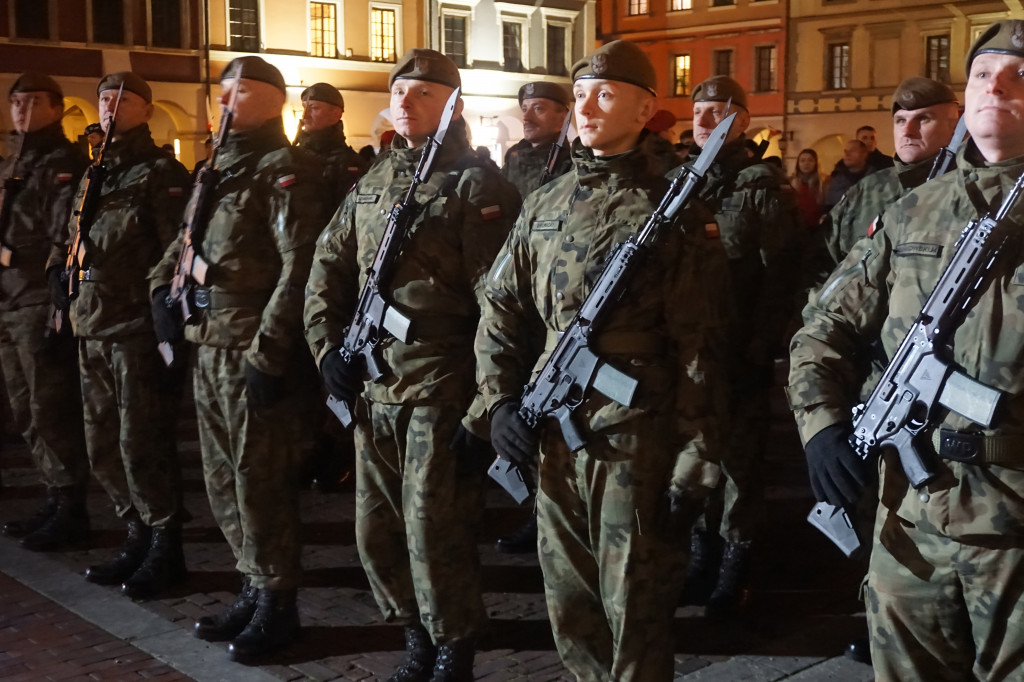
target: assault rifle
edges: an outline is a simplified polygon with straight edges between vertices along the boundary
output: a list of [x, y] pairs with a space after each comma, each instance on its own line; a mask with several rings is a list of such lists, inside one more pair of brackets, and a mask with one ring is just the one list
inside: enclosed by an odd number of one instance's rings
[[961, 116], [955, 129], [949, 144], [941, 148], [934, 161], [926, 181], [939, 177], [947, 172], [955, 161], [957, 152], [966, 137], [966, 116]]
[[[183, 324], [197, 324], [202, 311], [209, 306], [208, 297], [196, 287], [204, 286], [209, 266], [196, 247], [201, 242], [213, 207], [214, 191], [220, 179], [220, 171], [216, 166], [217, 157], [228, 139], [235, 110], [235, 99], [232, 97], [232, 107], [222, 107], [216, 143], [211, 150], [210, 157], [199, 171], [194, 182], [184, 222], [185, 227], [183, 242], [171, 281], [171, 286], [164, 304], [170, 309], [180, 307]], [[169, 342], [163, 341], [158, 344], [158, 349], [166, 365], [170, 367], [174, 361], [174, 348]]]
[[[1001, 393], [957, 371], [949, 357], [949, 344], [976, 298], [1007, 236], [1007, 229], [1003, 221], [1024, 190], [1023, 174], [1016, 182], [995, 214], [968, 223], [958, 239], [953, 256], [867, 401], [853, 410], [853, 432], [849, 442], [859, 456], [867, 461], [877, 457], [883, 448], [890, 447], [896, 450], [905, 473], [916, 490], [934, 478], [933, 455], [920, 437], [925, 430], [936, 425], [944, 407], [986, 428], [991, 424]], [[854, 555], [861, 543], [845, 510], [820, 501], [811, 511], [808, 520], [828, 537], [848, 556]]]
[[[61, 279], [66, 279], [68, 290], [68, 300], [73, 301], [79, 296], [81, 272], [88, 267], [88, 251], [87, 246], [90, 232], [100, 200], [102, 189], [108, 170], [104, 162], [107, 149], [116, 132], [116, 118], [124, 88], [124, 82], [119, 88], [113, 111], [108, 120], [108, 128], [99, 152], [93, 164], [86, 170], [85, 185], [79, 204], [72, 213], [76, 220], [74, 237], [68, 250], [64, 273]], [[61, 331], [66, 310], [55, 310], [55, 326], [57, 333]]]
[[[7, 236], [11, 221], [14, 201], [24, 186], [24, 178], [19, 177], [16, 173], [22, 154], [26, 133], [22, 132], [20, 136], [20, 142], [17, 153], [12, 160], [9, 170], [3, 179], [0, 196], [0, 240]], [[0, 241], [0, 266], [9, 267], [12, 261], [13, 251], [5, 244]], [[31, 121], [31, 103], [28, 117]]]
[[554, 176], [554, 172], [558, 162], [558, 158], [561, 151], [565, 144], [572, 117], [571, 111], [567, 112], [558, 138], [552, 145], [540, 181], [540, 186], [547, 184]]
[[[361, 292], [352, 320], [346, 330], [342, 345], [338, 350], [344, 362], [350, 366], [362, 358], [372, 381], [378, 381], [385, 375], [377, 346], [390, 335], [404, 343], [411, 342], [413, 322], [385, 299], [385, 293], [399, 256], [404, 239], [423, 207], [414, 196], [419, 186], [428, 180], [437, 156], [452, 120], [461, 89], [456, 87], [447, 101], [436, 133], [428, 138], [408, 190], [404, 198], [393, 206], [389, 213], [383, 236]], [[344, 401], [329, 395], [327, 404], [346, 428], [352, 424], [351, 407]]]
[[731, 114], [717, 126], [692, 166], [684, 166], [657, 207], [638, 234], [615, 246], [597, 282], [568, 327], [561, 335], [554, 349], [534, 382], [527, 385], [520, 401], [519, 414], [530, 427], [536, 428], [542, 419], [552, 416], [558, 420], [566, 443], [573, 452], [583, 448], [585, 442], [572, 420], [572, 412], [582, 402], [591, 387], [626, 407], [630, 406], [637, 386], [637, 381], [600, 359], [591, 347], [592, 341], [599, 334], [610, 312], [624, 295], [632, 277], [657, 239], [660, 229], [672, 223], [680, 209], [686, 204], [723, 145], [736, 114]]

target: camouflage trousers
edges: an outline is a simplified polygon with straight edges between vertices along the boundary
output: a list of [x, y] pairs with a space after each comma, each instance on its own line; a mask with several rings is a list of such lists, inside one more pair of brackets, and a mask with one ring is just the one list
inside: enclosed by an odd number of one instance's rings
[[670, 477], [671, 454], [654, 447], [641, 456], [599, 459], [588, 454], [587, 447], [575, 453], [568, 451], [558, 427], [546, 428], [542, 434], [539, 490], [537, 494], [539, 552], [549, 616], [562, 663], [582, 682], [653, 682], [672, 679], [674, 642], [672, 624], [686, 562], [688, 538], [679, 537], [667, 542], [655, 524], [656, 513]]
[[449, 406], [397, 405], [361, 402], [356, 425], [356, 536], [360, 557], [379, 607], [387, 621], [405, 625], [421, 623], [437, 643], [474, 637], [486, 621], [476, 540], [483, 509], [483, 467], [455, 456], [449, 446], [463, 413]]
[[763, 514], [764, 498], [764, 459], [770, 424], [769, 392], [767, 388], [755, 387], [733, 396], [728, 414], [725, 446], [722, 450], [722, 476], [718, 486], [707, 499], [704, 514], [695, 525], [696, 529], [716, 531], [726, 540], [732, 542], [749, 542], [755, 539], [757, 526]]
[[181, 494], [181, 471], [177, 456], [174, 434], [176, 407], [169, 398], [174, 393], [168, 385], [170, 378], [156, 348], [154, 336], [144, 334], [122, 338], [81, 339], [79, 343], [79, 360], [84, 409], [86, 442], [93, 473], [114, 503], [117, 515], [122, 518], [137, 514], [146, 525], [162, 527], [180, 522]]
[[[1020, 534], [1021, 491], [1009, 481], [1001, 488], [969, 474], [956, 476], [959, 483], [952, 485], [948, 496], [931, 489], [931, 503], [943, 518], [924, 518], [912, 524], [882, 504], [878, 505], [865, 597], [875, 675], [878, 682], [963, 682], [969, 680], [1024, 680], [1024, 538]], [[961, 500], [989, 511], [981, 516], [958, 505]], [[920, 494], [908, 487], [904, 479], [899, 487], [915, 498]], [[1018, 527], [1007, 533], [997, 526], [1004, 522]], [[894, 486], [890, 476], [883, 487], [883, 495]], [[987, 533], [979, 526], [988, 525]]]
[[43, 334], [49, 323], [50, 305], [41, 305], [0, 313], [0, 362], [10, 406], [13, 425], [24, 437], [44, 485], [48, 487], [82, 486], [88, 483], [89, 467], [83, 432], [81, 391], [75, 342], [71, 337], [53, 338], [44, 343]]
[[280, 590], [298, 588], [301, 576], [300, 555], [301, 551], [298, 479], [301, 466], [298, 442], [297, 385], [288, 381], [286, 398], [273, 406], [257, 408], [247, 399], [245, 375], [245, 352], [202, 345], [197, 348], [193, 380], [205, 483], [212, 512], [236, 559], [236, 568], [258, 588]]

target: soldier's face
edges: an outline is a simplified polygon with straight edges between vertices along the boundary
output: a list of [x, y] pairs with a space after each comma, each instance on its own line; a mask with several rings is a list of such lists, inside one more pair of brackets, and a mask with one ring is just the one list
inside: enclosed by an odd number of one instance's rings
[[913, 163], [929, 158], [950, 142], [957, 123], [957, 105], [953, 103], [944, 103], [913, 110], [898, 110], [894, 115], [894, 134], [895, 150], [899, 159], [907, 163]]
[[11, 115], [15, 130], [22, 133], [33, 132], [60, 120], [63, 113], [63, 104], [53, 104], [50, 93], [40, 91], [12, 93], [9, 98]]
[[105, 133], [109, 131], [110, 119], [115, 109], [117, 110], [116, 127], [117, 132], [126, 132], [150, 120], [153, 112], [153, 105], [135, 93], [127, 90], [122, 91], [120, 104], [117, 104], [119, 89], [108, 89], [101, 92], [99, 96], [99, 121]]
[[730, 106], [730, 102], [695, 102], [693, 108], [693, 133], [694, 141], [699, 147], [703, 148], [718, 124], [734, 111], [737, 115], [724, 141], [729, 142], [739, 138], [746, 129], [750, 121], [749, 113], [741, 106]]
[[983, 53], [976, 56], [972, 63], [965, 91], [965, 113], [967, 129], [987, 161], [996, 162], [1024, 155], [1024, 58], [1013, 55], [990, 53]]
[[521, 106], [523, 118], [524, 139], [535, 145], [552, 141], [560, 134], [565, 118], [569, 113], [566, 109], [552, 100], [545, 98], [525, 98]]
[[[438, 129], [445, 106], [454, 89], [443, 84], [413, 79], [397, 78], [391, 87], [390, 111], [395, 131], [415, 147], [421, 144]], [[453, 120], [461, 115], [463, 100], [458, 98]]]
[[624, 82], [599, 79], [579, 79], [572, 85], [575, 105], [576, 124], [582, 144], [590, 148], [596, 156], [622, 154], [634, 147], [645, 124], [655, 112], [656, 100], [644, 89]]
[[245, 78], [229, 77], [221, 82], [222, 93], [220, 99], [221, 105], [233, 110], [232, 131], [243, 132], [256, 129], [268, 121], [281, 116], [285, 96], [283, 92], [271, 84]]
[[341, 120], [343, 112], [341, 108], [331, 104], [311, 99], [303, 102], [303, 116], [300, 123], [304, 132], [311, 132], [327, 128], [334, 125]]

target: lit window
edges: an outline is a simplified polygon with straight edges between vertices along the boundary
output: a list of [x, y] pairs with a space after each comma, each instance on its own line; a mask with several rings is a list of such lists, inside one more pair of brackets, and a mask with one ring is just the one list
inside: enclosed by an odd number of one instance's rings
[[828, 45], [828, 59], [826, 77], [827, 88], [833, 90], [849, 88], [850, 68], [850, 44], [845, 43], [833, 43]]
[[939, 35], [937, 36], [928, 36], [926, 40], [926, 77], [944, 83], [950, 83], [950, 39], [948, 35]]
[[775, 46], [763, 46], [755, 48], [755, 61], [754, 90], [757, 92], [769, 92], [777, 89], [776, 81], [777, 69], [777, 52]]
[[396, 27], [397, 23], [396, 11], [391, 9], [371, 8], [371, 43], [370, 56], [372, 61], [383, 62], [393, 62], [397, 61]]
[[628, 5], [627, 9], [628, 15], [634, 16], [637, 15], [643, 15], [648, 14], [648, 0], [628, 0]]
[[692, 9], [692, 0], [671, 0], [671, 11], [677, 11], [688, 10]]
[[689, 96], [691, 85], [690, 60], [690, 55], [677, 55], [674, 59], [674, 83], [673, 90], [675, 96]]
[[310, 18], [311, 52], [312, 56], [333, 58], [337, 56], [337, 28], [336, 5], [332, 3], [310, 2]]

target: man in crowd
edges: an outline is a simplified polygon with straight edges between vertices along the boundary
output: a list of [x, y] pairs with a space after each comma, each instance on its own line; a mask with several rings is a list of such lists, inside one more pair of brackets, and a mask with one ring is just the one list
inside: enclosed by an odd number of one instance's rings
[[38, 551], [61, 550], [88, 539], [89, 521], [85, 500], [90, 471], [84, 441], [78, 367], [74, 341], [69, 333], [56, 334], [44, 268], [51, 249], [64, 243], [75, 188], [88, 162], [82, 152], [66, 138], [60, 125], [64, 109], [62, 87], [47, 75], [30, 72], [19, 76], [9, 91], [10, 110], [19, 149], [0, 165], [0, 177], [4, 182], [2, 199], [5, 222], [0, 225], [0, 360], [14, 428], [24, 436], [46, 490], [44, 503], [30, 518], [8, 522], [2, 527], [5, 535], [21, 538], [21, 546]]
[[855, 137], [863, 143], [867, 149], [868, 153], [868, 164], [874, 170], [879, 170], [893, 166], [893, 157], [886, 155], [877, 148], [877, 134], [875, 129], [869, 125], [864, 125], [857, 129]]
[[[92, 225], [75, 254], [70, 254], [77, 267], [65, 273], [68, 247], [53, 247], [47, 266], [53, 304], [60, 311], [68, 310], [79, 348], [86, 442], [92, 471], [114, 503], [116, 514], [127, 523], [128, 535], [122, 547], [110, 561], [89, 567], [85, 579], [103, 585], [121, 584], [123, 593], [140, 599], [154, 596], [186, 578], [181, 535], [181, 474], [175, 446], [174, 427], [176, 388], [157, 351], [148, 298], [147, 274], [176, 234], [183, 212], [189, 172], [155, 145], [147, 123], [154, 112], [149, 83], [131, 71], [106, 75], [98, 84], [99, 114], [107, 140], [101, 163], [107, 175], [98, 186], [93, 176], [83, 178], [73, 205], [82, 208], [84, 192], [99, 192], [93, 216], [71, 215], [68, 244], [73, 244], [80, 219]], [[79, 293], [69, 304], [66, 273], [78, 279]]]
[[698, 85], [692, 92], [695, 154], [701, 151], [716, 125], [731, 111], [738, 113], [721, 152], [710, 168], [699, 195], [714, 212], [728, 264], [731, 289], [718, 292], [728, 320], [721, 343], [715, 344], [722, 372], [718, 396], [724, 419], [723, 479], [693, 531], [691, 564], [688, 573], [685, 598], [689, 603], [707, 604], [710, 615], [733, 616], [743, 607], [748, 591], [751, 551], [763, 507], [763, 462], [769, 423], [769, 390], [773, 382], [773, 360], [775, 351], [786, 346], [784, 337], [798, 281], [796, 267], [799, 246], [794, 202], [786, 192], [782, 178], [767, 165], [750, 156], [745, 132], [750, 123], [746, 93], [734, 79], [717, 75]]
[[[384, 619], [404, 626], [408, 659], [389, 680], [471, 680], [476, 639], [485, 622], [475, 533], [482, 506], [482, 477], [488, 463], [487, 426], [482, 407], [475, 401], [473, 343], [486, 272], [508, 231], [520, 204], [515, 188], [484, 166], [469, 144], [460, 98], [430, 174], [415, 196], [423, 204], [381, 294], [391, 306], [412, 320], [413, 337], [406, 343], [387, 337], [380, 344], [384, 378], [368, 384], [355, 410], [357, 519], [356, 536], [360, 557]], [[431, 49], [413, 48], [390, 71], [391, 113], [396, 132], [390, 151], [357, 184], [320, 239], [308, 285], [305, 312], [306, 336], [331, 394], [351, 405], [364, 389], [362, 361], [348, 365], [338, 352], [385, 228], [385, 214], [407, 194], [417, 164], [440, 125], [449, 99], [462, 82], [458, 69], [449, 58]]]
[[846, 142], [843, 149], [843, 157], [836, 165], [831, 174], [824, 202], [824, 209], [828, 211], [837, 204], [850, 187], [875, 170], [868, 162], [868, 150], [862, 141], [855, 139]]
[[[315, 391], [299, 368], [309, 360], [302, 342], [301, 316], [302, 298], [317, 235], [327, 220], [321, 164], [311, 154], [291, 147], [284, 132], [281, 110], [285, 102], [285, 82], [278, 70], [257, 56], [232, 59], [221, 75], [221, 104], [234, 112], [232, 128], [216, 159], [215, 204], [198, 248], [209, 268], [197, 278], [197, 299], [207, 299], [208, 307], [185, 328], [185, 339], [197, 345], [193, 380], [206, 488], [214, 516], [234, 555], [244, 585], [235, 602], [223, 613], [197, 621], [193, 634], [207, 641], [231, 640], [229, 654], [233, 661], [249, 662], [291, 644], [300, 630], [296, 599], [301, 574], [298, 488], [301, 430], [308, 421], [301, 414], [300, 392]], [[183, 244], [183, 235], [169, 247], [151, 277], [155, 324], [160, 341], [177, 342], [181, 335], [179, 312], [166, 306], [169, 284]]]
[[[541, 185], [552, 146], [558, 139], [566, 116], [570, 115], [569, 108], [571, 99], [564, 86], [546, 81], [535, 81], [524, 85], [519, 89], [518, 100], [523, 116], [523, 139], [508, 150], [501, 172], [504, 178], [514, 184], [520, 195], [524, 199]], [[547, 181], [564, 174], [571, 166], [568, 143], [564, 142], [558, 153], [554, 170]], [[517, 551], [509, 545], [509, 549]]]
[[614, 245], [640, 230], [669, 186], [644, 126], [656, 110], [655, 71], [648, 57], [635, 44], [615, 40], [574, 65], [571, 72], [579, 137], [572, 145], [574, 169], [532, 194], [487, 279], [486, 301], [477, 335], [478, 381], [492, 421], [492, 443], [499, 454], [522, 464], [540, 453], [540, 477], [537, 496], [540, 553], [548, 610], [559, 653], [568, 670], [582, 680], [666, 680], [672, 677], [673, 653], [672, 621], [685, 561], [685, 535], [700, 499], [718, 482], [719, 468], [706, 440], [709, 409], [701, 356], [708, 282], [700, 267], [707, 220], [696, 221], [693, 205], [684, 209], [682, 225], [663, 228], [644, 265], [631, 280], [626, 297], [610, 311], [594, 345], [601, 359], [626, 370], [640, 384], [631, 408], [621, 405], [589, 387], [572, 416], [586, 445], [575, 453], [569, 449], [555, 420], [546, 419], [535, 433], [517, 413], [524, 386], [540, 368], [579, 309]]
[[971, 311], [951, 334], [950, 346], [936, 350], [970, 378], [1001, 392], [999, 407], [989, 428], [941, 407], [915, 440], [936, 475], [919, 489], [913, 488], [894, 450], [883, 450], [881, 464], [863, 460], [849, 445], [851, 408], [857, 401], [864, 375], [862, 360], [873, 342], [879, 341], [891, 358], [954, 254], [962, 229], [971, 221], [996, 212], [1024, 169], [1024, 21], [1004, 20], [983, 31], [968, 53], [964, 116], [971, 139], [958, 153], [956, 169], [914, 190], [882, 214], [882, 228], [858, 243], [804, 312], [805, 326], [793, 337], [788, 394], [806, 450], [812, 488], [817, 499], [851, 509], [877, 466], [881, 476], [866, 593], [873, 663], [877, 679], [948, 681], [971, 679], [1016, 679], [1021, 677], [1024, 630], [1015, 626], [1024, 616], [1018, 587], [1024, 566], [1024, 490], [1022, 368], [1021, 307], [1015, 273], [1021, 269], [1020, 233], [1024, 209], [1018, 200], [996, 230], [1006, 230], [1011, 242], [996, 255], [991, 272], [972, 296]]
[[301, 129], [294, 144], [315, 154], [323, 162], [326, 180], [330, 193], [326, 203], [336, 210], [356, 181], [366, 170], [367, 164], [352, 147], [347, 144], [342, 119], [344, 111], [344, 100], [338, 89], [327, 83], [320, 82], [307, 87], [301, 94], [303, 113], [300, 123]]
[[850, 188], [830, 213], [825, 225], [829, 249], [836, 263], [841, 262], [856, 241], [867, 235], [870, 223], [898, 198], [925, 181], [941, 148], [949, 144], [957, 124], [958, 110], [956, 96], [947, 85], [922, 77], [912, 77], [903, 81], [895, 90], [891, 107], [893, 118], [893, 134], [896, 150], [895, 165], [871, 174]]

